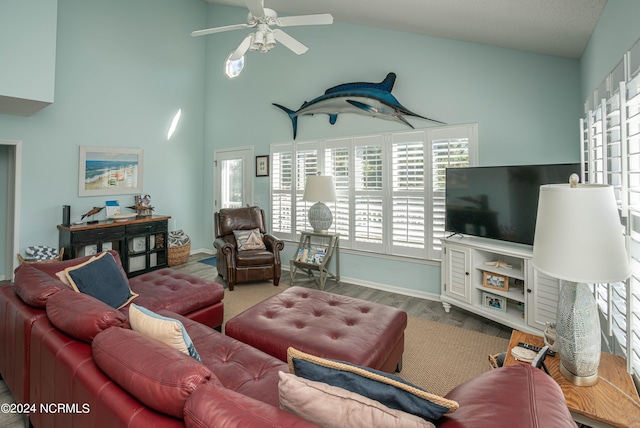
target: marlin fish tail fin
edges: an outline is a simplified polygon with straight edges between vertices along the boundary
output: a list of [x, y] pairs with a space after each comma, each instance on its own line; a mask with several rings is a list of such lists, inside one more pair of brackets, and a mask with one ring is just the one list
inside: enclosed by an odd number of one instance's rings
[[296, 114], [296, 112], [276, 103], [271, 103], [275, 106], [279, 108], [288, 114], [292, 122], [293, 132], [293, 137], [294, 141], [296, 139], [297, 131], [297, 121], [298, 117]]

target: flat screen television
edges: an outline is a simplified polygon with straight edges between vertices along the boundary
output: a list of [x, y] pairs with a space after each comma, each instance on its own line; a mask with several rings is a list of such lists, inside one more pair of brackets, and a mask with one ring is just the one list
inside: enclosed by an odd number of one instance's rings
[[545, 184], [568, 183], [571, 173], [581, 174], [580, 163], [558, 164], [484, 167], [450, 168], [446, 170], [445, 230], [449, 232], [532, 245], [534, 236], [540, 186]]

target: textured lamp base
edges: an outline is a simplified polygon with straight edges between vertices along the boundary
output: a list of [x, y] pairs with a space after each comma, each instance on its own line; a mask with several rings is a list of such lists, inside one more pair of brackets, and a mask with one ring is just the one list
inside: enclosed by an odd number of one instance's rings
[[558, 350], [561, 361], [560, 370], [566, 379], [578, 386], [588, 386], [595, 385], [598, 381], [598, 368], [601, 353], [600, 326], [597, 305], [592, 293], [586, 284], [566, 281], [563, 286], [559, 297], [556, 327], [557, 338], [559, 342]]
[[309, 209], [308, 218], [309, 222], [313, 229], [315, 233], [328, 233], [328, 229], [331, 227], [332, 221], [332, 215], [331, 211], [323, 202], [318, 202]]

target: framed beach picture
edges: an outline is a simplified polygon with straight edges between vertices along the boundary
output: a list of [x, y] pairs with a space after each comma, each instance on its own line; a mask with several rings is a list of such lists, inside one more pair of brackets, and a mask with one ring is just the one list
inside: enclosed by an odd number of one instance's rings
[[508, 291], [509, 285], [509, 277], [502, 275], [485, 271], [483, 273], [483, 286], [489, 288], [496, 289], [504, 291]]
[[131, 194], [142, 194], [143, 162], [143, 150], [135, 148], [98, 147], [80, 146], [79, 163], [79, 196], [101, 196]]

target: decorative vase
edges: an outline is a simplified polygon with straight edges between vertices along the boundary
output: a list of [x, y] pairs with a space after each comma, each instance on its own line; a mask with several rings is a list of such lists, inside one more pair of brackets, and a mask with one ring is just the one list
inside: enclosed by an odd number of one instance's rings
[[595, 385], [598, 381], [598, 369], [601, 352], [601, 342], [599, 316], [596, 302], [590, 289], [586, 284], [566, 281], [562, 287], [558, 303], [558, 308], [556, 328], [557, 338], [559, 344], [558, 351], [561, 361], [560, 370], [564, 377], [576, 385], [581, 386]]

